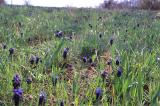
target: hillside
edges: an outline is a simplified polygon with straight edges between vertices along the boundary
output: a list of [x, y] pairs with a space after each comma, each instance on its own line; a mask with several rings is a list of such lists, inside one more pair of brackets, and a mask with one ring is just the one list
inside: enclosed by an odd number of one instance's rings
[[[153, 11], [131, 10], [113, 10], [91, 9], [59, 8], [44, 8], [38, 7], [12, 6], [0, 6], [0, 43], [1, 47], [0, 52], [0, 106], [14, 106], [14, 101], [18, 100], [22, 106], [36, 106], [43, 103], [47, 106], [56, 106], [63, 103], [67, 106], [75, 105], [76, 106], [125, 106], [158, 105], [160, 96], [160, 28], [160, 20], [156, 16], [157, 12]], [[23, 96], [22, 94], [20, 88], [23, 90]]]

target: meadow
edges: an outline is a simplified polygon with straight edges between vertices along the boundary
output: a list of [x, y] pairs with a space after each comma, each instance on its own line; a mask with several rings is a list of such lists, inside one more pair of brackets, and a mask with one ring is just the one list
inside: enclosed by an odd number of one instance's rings
[[160, 105], [160, 19], [156, 17], [157, 11], [135, 10], [112, 10], [81, 8], [83, 9], [69, 8], [48, 8], [20, 6], [1, 6], [0, 9], [0, 85], [0, 106], [51, 106], [156, 106]]

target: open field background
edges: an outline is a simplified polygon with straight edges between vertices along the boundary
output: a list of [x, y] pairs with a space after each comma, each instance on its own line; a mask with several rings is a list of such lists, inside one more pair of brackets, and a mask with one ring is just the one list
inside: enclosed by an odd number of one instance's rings
[[[46, 8], [18, 6], [0, 6], [0, 41], [1, 45], [0, 54], [0, 106], [13, 106], [13, 77], [17, 72], [21, 79], [20, 86], [23, 90], [23, 99], [20, 104], [23, 106], [38, 106], [40, 91], [45, 91], [47, 96], [46, 102], [46, 106], [58, 106], [63, 101], [66, 106], [74, 105], [79, 106], [139, 106], [160, 105], [160, 20], [156, 16], [157, 12], [151, 11], [127, 10], [114, 10], [92, 9], [56, 8]], [[97, 87], [102, 88], [102, 98], [97, 101], [95, 92]], [[64, 48], [70, 48], [65, 59], [63, 58]], [[31, 64], [31, 60], [36, 56], [40, 58], [38, 62]], [[62, 38], [55, 34], [57, 30], [62, 31]], [[10, 55], [9, 48], [14, 48], [14, 53]], [[104, 77], [100, 74], [104, 71], [108, 74]], [[31, 79], [31, 84], [27, 84], [26, 79]], [[87, 62], [82, 61], [85, 56], [87, 58]], [[116, 60], [120, 62], [120, 65], [116, 64]], [[111, 60], [112, 64], [108, 64]], [[69, 68], [73, 66], [73, 70]], [[54, 80], [58, 77], [57, 81]]]

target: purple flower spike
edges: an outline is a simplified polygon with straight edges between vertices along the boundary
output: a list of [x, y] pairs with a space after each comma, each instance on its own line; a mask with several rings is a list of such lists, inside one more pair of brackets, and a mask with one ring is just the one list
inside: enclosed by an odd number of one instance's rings
[[15, 105], [15, 106], [19, 106], [20, 100], [22, 99], [23, 91], [21, 88], [17, 88], [19, 89], [14, 89], [13, 92], [14, 93], [13, 98]]
[[83, 58], [83, 62], [86, 63], [87, 61], [87, 57], [85, 55]]
[[13, 48], [11, 48], [9, 49], [10, 55], [13, 55], [15, 51], [15, 49]]
[[96, 87], [96, 93], [95, 91], [96, 95], [96, 100], [101, 99], [102, 95], [102, 90], [99, 86], [97, 89]]
[[119, 67], [118, 66], [117, 77], [120, 77], [122, 74], [122, 69], [123, 68]]
[[41, 92], [39, 96], [39, 106], [44, 106], [46, 102], [46, 93], [42, 91]]
[[13, 77], [13, 81], [12, 79], [14, 89], [20, 87], [21, 80], [18, 74], [17, 74]]
[[66, 59], [67, 57], [67, 53], [68, 55], [69, 48], [64, 48], [63, 54], [63, 58]]

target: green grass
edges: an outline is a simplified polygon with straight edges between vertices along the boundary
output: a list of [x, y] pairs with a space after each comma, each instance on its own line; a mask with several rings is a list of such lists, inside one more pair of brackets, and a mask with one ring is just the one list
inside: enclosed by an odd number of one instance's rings
[[[9, 106], [13, 106], [13, 102], [12, 98], [13, 94], [13, 89], [12, 80], [15, 73], [19, 73], [21, 80], [21, 87], [24, 91], [23, 100], [21, 103], [22, 106], [34, 106], [38, 105], [39, 95], [40, 91], [43, 90], [47, 93], [47, 99], [46, 106], [56, 105], [59, 105], [60, 101], [64, 100], [66, 106], [68, 106], [73, 103], [77, 106], [122, 106], [142, 106], [148, 102], [152, 106], [160, 105], [160, 61], [157, 60], [158, 56], [160, 58], [160, 19], [154, 19], [156, 12], [151, 11], [133, 10], [111, 10], [89, 9], [59, 8], [48, 8], [15, 6], [11, 7], [7, 6], [0, 6], [0, 44], [6, 43], [7, 49], [0, 49], [0, 105]], [[101, 75], [101, 70], [104, 70], [106, 66], [105, 61], [101, 57], [106, 52], [111, 53], [113, 74], [108, 75], [112, 86], [110, 90], [102, 80]], [[81, 75], [87, 67], [89, 63], [83, 63], [81, 58], [85, 53], [91, 56], [97, 65], [95, 69], [97, 73], [94, 78], [81, 79]], [[73, 80], [69, 82], [64, 80], [67, 69], [60, 67], [65, 63], [72, 64], [74, 67], [74, 73]], [[40, 63], [34, 68], [30, 65], [29, 60], [32, 55], [36, 55], [42, 58], [42, 63]], [[54, 34], [55, 30], [63, 30], [65, 37], [72, 35], [74, 39], [70, 40], [56, 38]], [[117, 77], [117, 67], [115, 63], [115, 57], [120, 55], [121, 61], [120, 67], [121, 66], [123, 70], [121, 77]], [[95, 103], [95, 91], [97, 87], [101, 87], [103, 91], [102, 100]], [[69, 47], [69, 53], [67, 60], [63, 60], [62, 54], [65, 47]], [[53, 86], [52, 81], [52, 75], [58, 75], [59, 77], [56, 87]], [[31, 76], [34, 81], [29, 87], [26, 82], [27, 76]], [[14, 56], [10, 57], [8, 49], [11, 48], [12, 47], [16, 49]], [[114, 42], [112, 46], [109, 45], [109, 41], [112, 36], [114, 38]], [[33, 99], [28, 101], [26, 95], [32, 95]], [[145, 93], [144, 88], [145, 84], [148, 87], [149, 91]], [[98, 37], [101, 32], [102, 38]], [[98, 20], [99, 16], [103, 19]], [[88, 27], [91, 23], [92, 28]], [[109, 98], [113, 100], [110, 103]], [[28, 41], [29, 37], [32, 41]]]

